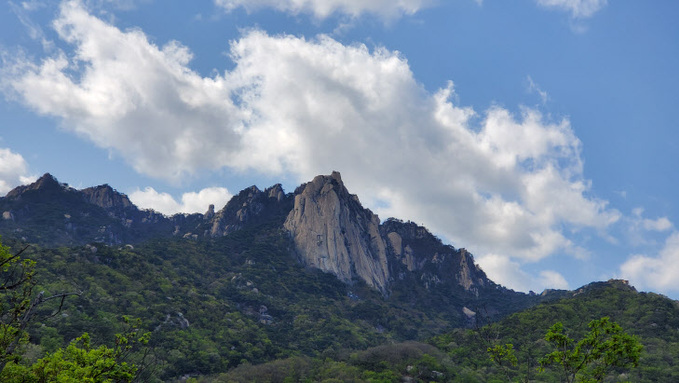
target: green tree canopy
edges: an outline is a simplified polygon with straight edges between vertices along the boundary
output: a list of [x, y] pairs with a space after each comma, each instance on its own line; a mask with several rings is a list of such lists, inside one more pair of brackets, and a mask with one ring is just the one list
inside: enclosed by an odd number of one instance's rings
[[555, 350], [547, 355], [539, 361], [541, 368], [552, 365], [561, 365], [563, 381], [571, 383], [576, 381], [590, 383], [603, 381], [607, 374], [615, 369], [626, 369], [638, 366], [639, 360], [643, 347], [635, 336], [625, 333], [620, 326], [606, 317], [596, 320], [589, 322], [590, 331], [585, 337], [576, 343], [564, 333], [563, 323], [558, 322], [552, 326], [546, 335], [545, 340], [554, 346]]

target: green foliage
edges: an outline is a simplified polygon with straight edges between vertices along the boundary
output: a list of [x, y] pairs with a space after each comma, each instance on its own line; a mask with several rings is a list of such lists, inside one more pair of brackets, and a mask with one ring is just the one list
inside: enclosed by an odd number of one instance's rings
[[188, 374], [214, 374], [227, 371], [244, 363], [257, 364], [298, 355], [305, 355], [315, 358], [334, 358], [344, 350], [360, 350], [386, 343], [427, 336], [450, 327], [450, 322], [440, 315], [439, 304], [413, 309], [409, 301], [401, 301], [396, 297], [388, 299], [359, 281], [349, 286], [332, 275], [303, 267], [290, 254], [291, 243], [288, 236], [273, 225], [237, 231], [226, 237], [210, 241], [160, 240], [132, 247], [115, 248], [99, 244], [72, 248], [44, 249], [33, 246], [31, 256], [38, 261], [38, 271], [46, 289], [61, 289], [73, 282], [83, 296], [65, 302], [62, 313], [43, 325], [30, 327], [31, 341], [53, 352], [59, 343], [87, 332], [95, 339], [111, 339], [121, 328], [116, 319], [123, 313], [141, 318], [144, 327], [155, 330], [150, 344], [159, 360], [161, 379], [167, 379]]
[[31, 311], [33, 307], [31, 300], [34, 285], [35, 262], [29, 259], [21, 259], [22, 250], [15, 254], [11, 253], [9, 248], [0, 243], [0, 373], [8, 362], [16, 359], [15, 353], [21, 345], [28, 343], [28, 335], [25, 329], [31, 317]]
[[0, 374], [0, 381], [10, 383], [45, 383], [49, 382], [72, 383], [80, 382], [99, 383], [117, 382], [121, 383], [131, 382], [139, 376], [139, 367], [131, 361], [131, 356], [138, 346], [145, 346], [148, 342], [151, 333], [140, 333], [137, 326], [140, 322], [132, 323], [126, 316], [123, 321], [130, 326], [126, 334], [117, 334], [114, 348], [103, 345], [96, 347], [92, 346], [89, 334], [85, 333], [71, 342], [67, 347], [48, 354], [31, 365], [10, 362]]
[[71, 342], [65, 349], [60, 349], [40, 360], [35, 364], [27, 368], [21, 376], [8, 376], [8, 382], [16, 381], [47, 382], [130, 382], [134, 379], [137, 369], [134, 365], [130, 365], [125, 362], [120, 363], [116, 360], [120, 357], [121, 348], [110, 348], [103, 345], [96, 348], [91, 346], [89, 334], [85, 334]]
[[92, 347], [89, 334], [85, 333], [73, 341], [65, 349], [57, 348], [54, 339], [61, 340], [54, 329], [45, 327], [43, 322], [44, 343], [55, 350], [32, 364], [30, 356], [22, 360], [21, 346], [27, 346], [25, 356], [29, 356], [37, 346], [29, 344], [29, 333], [25, 330], [39, 312], [41, 304], [60, 297], [60, 306], [50, 317], [58, 314], [67, 296], [72, 294], [64, 293], [46, 297], [42, 291], [34, 297], [32, 293], [35, 286], [36, 262], [30, 259], [20, 257], [27, 247], [13, 255], [9, 248], [0, 244], [0, 381], [11, 383], [74, 382], [130, 382], [138, 376], [138, 367], [129, 361], [139, 345], [144, 346], [149, 342], [150, 333], [139, 333], [140, 321], [132, 321], [127, 317], [123, 318], [128, 331], [116, 335], [115, 348], [109, 348], [103, 345], [96, 348]]
[[[498, 322], [482, 327], [476, 331], [460, 329], [431, 338], [430, 343], [447, 353], [458, 369], [457, 378], [476, 382], [539, 381], [552, 382], [565, 381], [562, 365], [558, 362], [544, 366], [543, 372], [537, 370], [540, 358], [559, 350], [553, 343], [560, 339], [561, 345], [572, 352], [581, 340], [580, 353], [581, 357], [589, 351], [591, 355], [606, 354], [605, 349], [610, 345], [621, 353], [609, 353], [607, 360], [594, 361], [578, 375], [577, 380], [597, 379], [606, 371], [604, 382], [628, 381], [641, 383], [678, 381], [679, 377], [679, 334], [676, 330], [679, 326], [679, 303], [657, 294], [639, 293], [621, 281], [611, 281], [591, 285], [579, 290], [571, 297], [540, 305], [512, 315]], [[487, 350], [499, 344], [498, 351], [507, 351], [502, 347], [510, 343], [517, 361], [516, 367], [504, 360], [502, 366], [494, 362]], [[560, 334], [558, 325], [551, 329], [551, 341], [546, 340], [544, 323], [562, 323]], [[629, 358], [623, 358], [614, 363], [615, 358], [626, 354]], [[616, 327], [611, 318], [604, 321], [604, 317], [615, 318]], [[586, 326], [592, 321], [594, 328]], [[593, 345], [600, 344], [598, 351]]]
[[[286, 235], [272, 227], [241, 230], [223, 238], [209, 241], [161, 240], [126, 248], [103, 246], [51, 249], [34, 249], [31, 257], [39, 261], [37, 267], [42, 280], [56, 281], [44, 287], [57, 290], [66, 281], [76, 281], [84, 295], [65, 303], [63, 313], [44, 325], [30, 328], [31, 341], [52, 349], [59, 339], [72, 339], [85, 332], [92, 334], [93, 339], [110, 339], [123, 330], [116, 319], [123, 313], [141, 318], [144, 327], [154, 330], [150, 344], [158, 359], [158, 376], [167, 381], [183, 375], [212, 377], [230, 371], [254, 370], [273, 361], [306, 360], [323, 364], [327, 358], [358, 368], [358, 381], [381, 378], [381, 374], [417, 377], [415, 370], [405, 371], [408, 364], [388, 362], [388, 368], [379, 363], [396, 358], [392, 352], [408, 347], [396, 347], [373, 358], [377, 346], [437, 333], [451, 323], [438, 310], [438, 301], [420, 302], [415, 298], [427, 294], [396, 290], [388, 300], [362, 283], [347, 286], [331, 275], [301, 267], [289, 252], [291, 245]], [[488, 357], [487, 348], [494, 347], [481, 341], [476, 333], [462, 329], [432, 338], [431, 342], [444, 354], [431, 350], [407, 357], [413, 367], [423, 354], [434, 356], [444, 369], [429, 368], [455, 381], [505, 381], [522, 377], [544, 381], [559, 381], [558, 371], [549, 367], [537, 375], [538, 358], [552, 351], [544, 339], [544, 324], [560, 321], [573, 332], [569, 335], [578, 340], [587, 334], [579, 323], [609, 315], [637, 335], [646, 348], [639, 361], [640, 367], [629, 374], [634, 381], [671, 381], [674, 363], [679, 357], [676, 344], [679, 340], [670, 329], [679, 327], [677, 308], [661, 296], [638, 293], [616, 286], [585, 291], [575, 297], [543, 305], [505, 319], [488, 330], [502, 348], [496, 350], [505, 360], [503, 369]], [[367, 364], [345, 356], [361, 349], [372, 350]], [[506, 359], [512, 352], [517, 360], [516, 366]], [[651, 369], [652, 363], [664, 368]], [[645, 324], [636, 328], [636, 320]]]
[[637, 338], [624, 332], [618, 324], [611, 321], [607, 316], [598, 320], [594, 320], [589, 323], [590, 332], [574, 346], [574, 340], [568, 337], [564, 332], [563, 324], [558, 322], [552, 326], [546, 335], [545, 340], [553, 345], [555, 350], [547, 355], [539, 361], [541, 368], [556, 364], [561, 365], [564, 378], [566, 382], [580, 381], [590, 383], [602, 381], [612, 369], [626, 369], [638, 366], [641, 353], [643, 347], [639, 342]]
[[496, 345], [492, 347], [487, 347], [487, 352], [490, 358], [493, 362], [504, 370], [509, 381], [510, 376], [509, 369], [512, 367], [516, 367], [518, 363], [518, 360], [515, 354], [512, 344], [507, 344], [503, 345]]
[[[82, 296], [66, 300], [58, 316], [28, 325], [22, 339], [35, 355], [29, 358], [27, 347], [17, 352], [8, 370], [28, 368], [39, 359], [65, 352], [70, 345], [64, 342], [87, 333], [94, 339], [114, 339], [116, 333], [125, 333], [127, 325], [118, 320], [123, 313], [141, 318], [138, 326], [154, 330], [148, 346], [155, 351], [158, 378], [169, 381], [186, 375], [209, 381], [319, 381], [343, 378], [360, 382], [400, 381], [405, 376], [417, 381], [506, 382], [522, 377], [532, 381], [559, 381], [561, 364], [545, 365], [545, 371], [537, 373], [538, 357], [554, 351], [544, 338], [544, 323], [563, 322], [570, 338], [585, 339], [589, 330], [584, 325], [590, 320], [610, 315], [645, 346], [638, 360], [639, 367], [629, 372], [626, 379], [637, 382], [672, 381], [679, 379], [679, 309], [674, 302], [654, 294], [637, 293], [624, 286], [610, 285], [583, 290], [575, 297], [540, 305], [485, 328], [496, 343], [486, 345], [475, 332], [459, 329], [430, 339], [432, 346], [399, 341], [425, 338], [462, 323], [460, 306], [441, 304], [451, 299], [443, 288], [428, 290], [416, 283], [399, 285], [388, 299], [361, 283], [344, 284], [331, 275], [301, 267], [290, 254], [291, 239], [275, 225], [240, 230], [223, 238], [207, 241], [159, 240], [132, 247], [114, 247], [98, 244], [68, 248], [29, 248], [26, 255], [35, 260], [36, 291], [83, 290]], [[131, 353], [127, 363], [143, 368], [140, 353]], [[54, 308], [36, 307], [37, 316], [50, 317]], [[466, 302], [467, 307], [483, 307], [483, 297], [476, 302]], [[621, 372], [619, 365], [608, 371]]]
[[370, 348], [366, 350], [336, 356], [336, 358], [322, 358], [294, 357], [258, 365], [242, 365], [224, 374], [198, 380], [202, 382], [354, 382], [377, 383], [397, 383], [407, 379], [414, 382], [441, 382], [456, 381], [454, 369], [446, 355], [430, 345], [416, 342], [406, 342]]

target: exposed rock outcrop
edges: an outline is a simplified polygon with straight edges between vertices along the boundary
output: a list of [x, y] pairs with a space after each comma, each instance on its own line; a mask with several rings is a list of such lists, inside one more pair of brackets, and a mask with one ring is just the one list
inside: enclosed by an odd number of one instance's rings
[[127, 196], [127, 195], [120, 193], [115, 190], [107, 184], [83, 189], [81, 192], [88, 203], [107, 209], [123, 209], [130, 208], [134, 206]]
[[255, 185], [245, 189], [231, 199], [224, 208], [214, 214], [210, 221], [210, 227], [208, 231], [208, 236], [213, 237], [223, 236], [241, 229], [246, 225], [251, 224], [253, 225], [265, 222], [278, 216], [285, 215], [290, 209], [289, 198], [284, 194], [281, 184], [277, 184], [261, 192]]
[[386, 294], [390, 275], [385, 242], [380, 234], [379, 228], [380, 222], [378, 217], [369, 210], [363, 208], [355, 195], [351, 195], [346, 189], [338, 172], [334, 172], [329, 176], [318, 176], [312, 181], [299, 187], [295, 193], [294, 206], [283, 225], [290, 233], [294, 241], [298, 256], [303, 264], [334, 274], [346, 283], [358, 278]]
[[5, 198], [12, 199], [20, 198], [25, 193], [39, 191], [43, 194], [48, 194], [69, 189], [68, 185], [59, 183], [55, 177], [48, 173], [46, 173], [33, 183], [26, 185], [19, 186], [7, 193]]
[[464, 249], [458, 249], [445, 245], [425, 228], [414, 223], [390, 218], [381, 225], [379, 218], [368, 209], [362, 207], [357, 197], [348, 192], [338, 171], [328, 176], [318, 176], [312, 181], [301, 186], [295, 191], [294, 205], [283, 226], [292, 236], [298, 257], [304, 265], [331, 273], [347, 283], [359, 279], [389, 296], [390, 286], [396, 280], [411, 279], [428, 290], [439, 287], [476, 296], [488, 282], [486, 275], [476, 266], [471, 255]]

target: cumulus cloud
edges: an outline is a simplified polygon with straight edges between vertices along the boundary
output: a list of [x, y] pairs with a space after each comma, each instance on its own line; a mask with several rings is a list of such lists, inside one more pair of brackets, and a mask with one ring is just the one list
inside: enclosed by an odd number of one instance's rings
[[650, 256], [642, 254], [632, 255], [620, 268], [620, 272], [622, 277], [630, 280], [632, 284], [640, 288], [650, 288], [657, 291], [670, 292], [675, 292], [679, 291], [679, 280], [677, 276], [679, 272], [679, 232], [673, 231], [666, 239], [663, 247], [656, 256]]
[[526, 108], [517, 115], [497, 106], [479, 114], [471, 108], [454, 105], [455, 94], [452, 82], [432, 94], [416, 81], [404, 56], [384, 48], [368, 49], [364, 44], [345, 45], [324, 35], [312, 39], [283, 35], [272, 36], [255, 29], [230, 44], [233, 69], [208, 79], [189, 69], [191, 51], [175, 41], [158, 48], [138, 29], [123, 31], [91, 15], [78, 1], [63, 2], [61, 12], [54, 25], [61, 38], [75, 50], [46, 57], [39, 63], [19, 59], [3, 68], [2, 84], [36, 111], [63, 119], [63, 127], [123, 156], [138, 172], [175, 181], [200, 170], [225, 168], [271, 174], [291, 174], [301, 182], [340, 169], [348, 187], [384, 217], [393, 216], [420, 221], [456, 244], [462, 244], [478, 254], [501, 254], [523, 261], [535, 261], [556, 253], [583, 253], [568, 237], [570, 231], [591, 228], [602, 231], [621, 216], [605, 202], [589, 195], [590, 183], [583, 177], [580, 142], [566, 120], [548, 121], [537, 111]]
[[638, 207], [633, 209], [631, 215], [625, 217], [623, 220], [626, 232], [625, 237], [630, 244], [634, 246], [647, 245], [653, 245], [655, 241], [654, 237], [657, 237], [660, 233], [667, 232], [673, 229], [674, 227], [673, 223], [666, 217], [659, 217], [654, 219], [646, 218], [644, 215], [644, 208]]
[[519, 291], [533, 291], [540, 292], [546, 289], [568, 289], [569, 285], [565, 278], [558, 272], [551, 270], [542, 270], [537, 276], [531, 275], [522, 270], [520, 262], [512, 261], [508, 256], [493, 254], [489, 254], [477, 258], [478, 264], [491, 279], [495, 282]]
[[[176, 179], [191, 173], [196, 168], [216, 168], [230, 160], [240, 141], [239, 130], [244, 120], [230, 98], [229, 86], [223, 78], [203, 78], [186, 68], [191, 56], [190, 51], [174, 40], [161, 48], [149, 43], [145, 35], [139, 30], [122, 31], [89, 14], [79, 1], [62, 2], [60, 15], [53, 24], [61, 39], [75, 46], [74, 55], [69, 57], [63, 52], [47, 57], [39, 64], [28, 61], [18, 61], [5, 65], [2, 74], [2, 88], [12, 88], [32, 107], [40, 113], [61, 117], [65, 128], [87, 138], [101, 147], [116, 149], [138, 172]], [[81, 68], [80, 76], [72, 75]]]
[[552, 289], [561, 289], [565, 290], [569, 289], [569, 285], [564, 276], [557, 272], [552, 270], [544, 270], [539, 273], [539, 280], [542, 285]]
[[28, 174], [28, 164], [20, 154], [12, 152], [10, 149], [4, 148], [0, 148], [0, 196], [4, 196], [8, 192], [15, 187], [20, 185], [29, 183], [35, 180], [35, 177]]
[[205, 213], [208, 209], [210, 204], [215, 205], [215, 209], [218, 210], [225, 206], [232, 196], [226, 188], [220, 187], [213, 187], [204, 189], [198, 192], [194, 192], [184, 193], [181, 198], [181, 202], [177, 202], [169, 193], [157, 192], [153, 187], [147, 187], [143, 190], [137, 189], [129, 195], [130, 200], [138, 207], [144, 209], [152, 209], [158, 212], [168, 215], [172, 215], [178, 213]]
[[549, 8], [554, 8], [569, 12], [573, 18], [586, 18], [590, 17], [595, 13], [607, 5], [607, 0], [537, 0], [537, 3], [541, 6]]
[[323, 19], [335, 13], [346, 15], [354, 18], [366, 13], [376, 15], [388, 19], [392, 19], [404, 15], [411, 15], [430, 4], [432, 0], [215, 0], [216, 5], [228, 11], [241, 7], [245, 8], [249, 12], [264, 8], [273, 8], [280, 11], [293, 14], [308, 13], [319, 19]]
[[643, 219], [643, 226], [645, 230], [652, 231], [660, 231], [658, 232], [666, 231], [674, 227], [670, 220], [666, 217], [661, 217], [655, 220], [647, 219]]

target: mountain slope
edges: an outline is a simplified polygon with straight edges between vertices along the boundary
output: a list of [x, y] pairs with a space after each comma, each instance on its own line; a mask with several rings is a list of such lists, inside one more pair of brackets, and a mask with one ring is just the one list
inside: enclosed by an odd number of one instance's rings
[[[50, 293], [65, 291], [83, 291], [83, 295], [67, 300], [60, 315], [45, 322], [38, 321], [31, 331], [31, 341], [49, 351], [86, 331], [99, 341], [112, 339], [115, 332], [120, 330], [119, 319], [122, 314], [142, 318], [144, 327], [152, 331], [153, 348], [164, 365], [161, 375], [166, 379], [190, 373], [209, 374], [226, 371], [245, 362], [256, 364], [292, 355], [332, 356], [346, 349], [358, 349], [411, 339], [422, 339], [464, 324], [466, 319], [461, 309], [465, 305], [473, 307], [474, 302], [433, 289], [429, 291], [419, 283], [403, 281], [395, 285], [393, 294], [387, 299], [378, 291], [359, 280], [349, 284], [317, 269], [302, 266], [291, 253], [294, 244], [286, 232], [273, 225], [260, 225], [239, 230], [227, 236], [208, 240], [189, 240], [181, 238], [157, 239], [133, 246], [114, 247], [97, 244], [73, 247], [47, 248], [31, 247], [25, 255], [37, 261], [40, 289]], [[45, 306], [41, 316], [48, 316], [56, 307]], [[22, 245], [9, 241], [16, 248]], [[497, 297], [485, 297], [491, 302]]]
[[503, 373], [491, 362], [486, 351], [490, 343], [503, 345], [507, 343], [513, 344], [519, 360], [518, 376], [532, 375], [536, 381], [559, 381], [558, 371], [547, 370], [543, 375], [536, 372], [537, 359], [552, 350], [544, 340], [545, 335], [552, 324], [562, 321], [567, 335], [576, 341], [584, 336], [588, 330], [587, 323], [605, 316], [617, 323], [628, 333], [637, 336], [644, 347], [639, 367], [619, 376], [613, 373], [610, 381], [655, 382], [675, 382], [679, 376], [679, 303], [659, 294], [638, 292], [624, 280], [610, 280], [606, 282], [595, 282], [565, 294], [563, 299], [543, 303], [511, 315], [478, 331], [458, 330], [432, 338], [432, 343], [452, 357], [460, 370], [474, 377], [479, 382], [493, 381], [493, 377], [504, 377]]
[[[679, 303], [657, 294], [639, 293], [624, 281], [611, 280], [590, 284], [574, 291], [562, 292], [564, 299], [541, 304], [510, 316], [503, 320], [474, 330], [461, 329], [429, 339], [429, 344], [414, 342], [387, 344], [348, 354], [340, 354], [331, 359], [300, 357], [287, 358], [256, 366], [243, 365], [224, 374], [202, 378], [198, 382], [277, 382], [287, 378], [296, 381], [322, 381], [333, 378], [357, 382], [390, 381], [472, 382], [476, 383], [517, 381], [544, 382], [564, 381], [557, 368], [548, 368], [540, 373], [536, 368], [538, 359], [552, 350], [543, 339], [549, 327], [559, 321], [563, 323], [569, 337], [579, 339], [587, 330], [587, 322], [607, 315], [621, 325], [626, 332], [638, 336], [644, 347], [639, 366], [628, 370], [613, 370], [603, 382], [675, 382], [679, 376], [679, 365], [677, 357], [679, 350], [679, 333], [677, 329], [679, 314]], [[490, 344], [502, 345], [512, 343], [518, 355], [518, 366], [510, 366], [506, 372], [491, 361], [486, 350]]]

